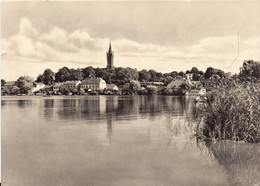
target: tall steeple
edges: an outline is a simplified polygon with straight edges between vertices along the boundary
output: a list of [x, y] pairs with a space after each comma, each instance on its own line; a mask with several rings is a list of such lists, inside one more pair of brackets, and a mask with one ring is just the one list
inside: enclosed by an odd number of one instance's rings
[[109, 51], [107, 51], [111, 53], [112, 51], [111, 42], [111, 38], [110, 40], [109, 47]]
[[110, 70], [114, 68], [113, 66], [114, 52], [112, 50], [111, 41], [110, 39], [109, 48], [109, 49], [107, 53], [107, 70]]

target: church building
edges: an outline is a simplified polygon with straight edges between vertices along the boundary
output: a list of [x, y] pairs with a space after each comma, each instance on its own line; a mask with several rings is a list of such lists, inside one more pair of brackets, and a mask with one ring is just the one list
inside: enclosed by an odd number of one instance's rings
[[114, 58], [114, 52], [112, 51], [111, 42], [110, 40], [109, 49], [107, 53], [107, 70], [111, 70], [114, 69], [113, 63], [114, 61], [113, 62]]

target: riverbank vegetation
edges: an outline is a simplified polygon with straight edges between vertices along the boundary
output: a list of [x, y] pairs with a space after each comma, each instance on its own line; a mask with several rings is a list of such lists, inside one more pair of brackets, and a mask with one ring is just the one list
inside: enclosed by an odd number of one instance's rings
[[245, 61], [242, 68], [240, 70], [240, 74], [226, 81], [221, 82], [208, 96], [208, 102], [203, 108], [197, 109], [200, 116], [201, 122], [198, 127], [197, 131], [197, 135], [199, 138], [208, 139], [233, 140], [238, 141], [253, 142], [260, 143], [260, 62]]

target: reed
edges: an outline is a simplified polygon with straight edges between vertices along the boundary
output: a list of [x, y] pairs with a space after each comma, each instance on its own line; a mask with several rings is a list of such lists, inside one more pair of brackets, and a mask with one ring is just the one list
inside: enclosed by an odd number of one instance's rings
[[206, 106], [198, 109], [198, 113], [200, 113], [202, 123], [197, 129], [196, 135], [200, 138], [227, 140], [227, 139], [232, 140], [259, 143], [260, 141], [260, 85], [259, 81], [249, 82], [244, 82], [237, 80], [230, 80], [224, 83], [220, 83], [216, 89], [211, 92], [208, 96], [208, 102]]

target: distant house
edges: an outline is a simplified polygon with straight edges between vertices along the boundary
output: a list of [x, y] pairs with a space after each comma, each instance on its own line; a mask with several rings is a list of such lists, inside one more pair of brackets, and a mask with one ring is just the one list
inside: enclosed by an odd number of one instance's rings
[[14, 85], [15, 87], [15, 81], [9, 81], [5, 83], [7, 84], [3, 85], [8, 89], [10, 90], [13, 89]]
[[105, 89], [107, 86], [105, 85], [107, 85], [105, 81], [101, 78], [89, 78], [91, 79], [87, 79], [83, 80], [80, 86], [80, 88], [83, 88], [85, 90], [90, 90], [94, 91], [101, 90]]
[[70, 89], [77, 89], [79, 86], [81, 82], [82, 81], [67, 81], [63, 83], [62, 87]]
[[189, 83], [191, 83], [193, 79], [193, 75], [195, 74], [192, 73], [188, 73], [187, 72], [186, 77]]
[[64, 84], [62, 83], [55, 83], [53, 86], [53, 91], [56, 95], [60, 90], [60, 87]]
[[106, 84], [106, 89], [109, 90], [118, 91], [119, 90], [117, 86], [114, 84]]
[[212, 79], [206, 79], [201, 82], [203, 86], [207, 91], [212, 89], [216, 84], [216, 80]]
[[196, 88], [192, 89], [186, 92], [186, 95], [202, 95], [206, 94], [206, 89], [204, 88]]
[[191, 84], [189, 84], [193, 87], [191, 88], [202, 88], [203, 86], [201, 82], [199, 81], [191, 81]]
[[39, 91], [39, 90], [44, 88], [45, 86], [46, 85], [40, 82], [35, 82], [34, 81], [33, 86], [31, 90], [32, 93]]
[[173, 81], [167, 85], [167, 88], [179, 88], [182, 84], [186, 82], [186, 80], [182, 78], [178, 78], [178, 79], [171, 80]]

